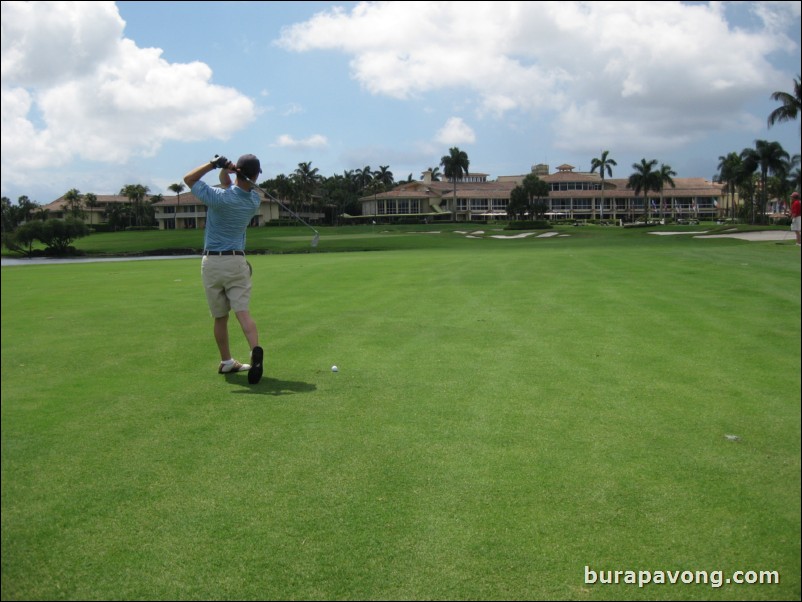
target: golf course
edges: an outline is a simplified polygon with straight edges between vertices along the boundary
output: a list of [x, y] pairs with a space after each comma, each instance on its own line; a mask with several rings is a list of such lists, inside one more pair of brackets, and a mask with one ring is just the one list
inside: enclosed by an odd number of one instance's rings
[[[673, 227], [671, 236], [657, 236], [644, 228], [560, 226], [546, 232], [513, 232], [491, 224], [321, 227], [316, 249], [303, 227], [253, 228], [246, 235], [254, 282], [250, 308], [266, 353], [262, 382], [250, 386], [245, 373], [222, 375], [200, 277], [200, 257], [3, 266], [2, 271], [2, 600], [800, 600], [800, 365], [800, 251], [792, 238], [760, 241], [704, 237], [713, 226]], [[203, 231], [96, 233], [73, 243], [87, 257], [198, 254]], [[231, 348], [235, 359], [248, 362], [248, 346], [232, 316]]]

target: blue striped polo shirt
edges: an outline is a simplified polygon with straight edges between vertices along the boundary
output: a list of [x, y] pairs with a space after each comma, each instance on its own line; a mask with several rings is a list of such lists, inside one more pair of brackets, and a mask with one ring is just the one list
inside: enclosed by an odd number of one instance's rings
[[252, 218], [258, 211], [261, 200], [257, 191], [253, 188], [249, 193], [234, 184], [227, 189], [212, 187], [200, 180], [192, 186], [191, 192], [208, 207], [204, 239], [204, 249], [211, 251], [245, 250], [246, 236], [246, 229]]

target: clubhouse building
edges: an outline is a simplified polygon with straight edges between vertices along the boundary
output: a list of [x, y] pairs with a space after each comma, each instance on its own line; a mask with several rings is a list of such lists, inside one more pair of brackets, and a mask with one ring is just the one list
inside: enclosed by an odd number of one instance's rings
[[[403, 183], [387, 192], [361, 197], [362, 215], [350, 219], [377, 219], [423, 217], [431, 220], [456, 218], [457, 222], [508, 218], [506, 211], [512, 190], [523, 182], [525, 175], [513, 176], [500, 176], [496, 181], [487, 181], [486, 174], [473, 174], [457, 183], [455, 195], [453, 181], [433, 181], [431, 171], [425, 171], [422, 181]], [[548, 165], [535, 165], [531, 171], [549, 186], [546, 217], [553, 220], [581, 220], [600, 219], [630, 222], [645, 218], [647, 213], [644, 196], [627, 187], [628, 179], [602, 179], [598, 173], [575, 172], [573, 165], [559, 165], [556, 172], [550, 174]], [[667, 185], [661, 196], [653, 192], [649, 195], [649, 214], [652, 218], [669, 217], [676, 219], [716, 219], [725, 215], [727, 199], [722, 185], [699, 178], [673, 178], [675, 188]]]
[[[401, 221], [484, 221], [507, 218], [507, 208], [512, 190], [523, 182], [526, 175], [502, 176], [490, 182], [486, 173], [470, 173], [456, 183], [456, 195], [453, 181], [433, 181], [431, 170], [422, 173], [422, 180], [400, 183], [390, 191], [360, 197], [361, 216], [343, 214], [342, 218], [353, 223]], [[533, 166], [532, 172], [549, 185], [546, 217], [551, 220], [586, 220], [601, 219], [619, 222], [632, 222], [645, 219], [647, 213], [645, 198], [627, 187], [628, 179], [602, 179], [598, 173], [575, 172], [572, 165], [561, 165], [551, 174], [547, 165]], [[653, 220], [662, 218], [712, 220], [729, 215], [727, 204], [729, 200], [723, 185], [698, 178], [673, 178], [675, 186], [666, 185], [662, 195], [650, 192], [648, 213]], [[173, 196], [164, 196], [152, 203], [159, 229], [189, 229], [206, 227], [206, 208], [190, 191]], [[83, 208], [88, 225], [104, 223], [111, 207], [131, 203], [127, 197], [120, 195], [97, 195], [96, 205]], [[259, 211], [252, 219], [251, 226], [261, 226], [273, 221], [292, 218], [276, 202], [263, 200]], [[51, 217], [62, 218], [67, 214], [66, 201], [61, 197], [45, 206]], [[300, 210], [299, 215], [309, 222], [320, 222], [325, 215], [319, 211]]]

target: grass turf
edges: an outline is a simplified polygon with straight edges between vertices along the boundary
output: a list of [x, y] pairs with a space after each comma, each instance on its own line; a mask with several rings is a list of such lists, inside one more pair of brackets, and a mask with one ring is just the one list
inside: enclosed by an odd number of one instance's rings
[[[800, 599], [800, 275], [798, 250], [792, 246], [584, 229], [569, 237], [506, 241], [403, 233], [365, 245], [400, 251], [251, 256], [255, 278], [252, 308], [266, 351], [266, 374], [260, 385], [249, 386], [245, 374], [220, 376], [196, 259], [2, 268], [2, 599]], [[596, 570], [778, 571], [779, 585], [594, 585], [584, 583], [584, 567]], [[232, 319], [232, 349], [245, 362], [245, 340]]]

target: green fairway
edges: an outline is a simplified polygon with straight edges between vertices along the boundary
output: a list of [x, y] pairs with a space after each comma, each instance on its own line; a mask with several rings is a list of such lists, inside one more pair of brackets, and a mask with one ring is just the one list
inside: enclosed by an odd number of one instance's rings
[[[548, 238], [494, 239], [488, 226], [469, 230], [452, 225], [447, 229], [356, 227], [321, 233], [319, 252], [306, 252], [312, 232], [299, 228], [248, 232], [249, 247], [272, 253], [252, 256], [254, 287], [251, 307], [266, 353], [265, 378], [250, 386], [245, 374], [221, 375], [197, 259], [2, 267], [2, 599], [459, 600], [523, 599], [606, 600], [799, 600], [800, 591], [800, 252], [793, 244], [656, 235], [614, 228], [567, 228]], [[728, 579], [763, 571], [779, 575], [779, 584], [626, 584], [585, 583], [587, 573], [617, 571], [698, 571]], [[246, 341], [232, 319], [232, 350], [237, 360], [248, 361]], [[76, 243], [83, 250], [106, 251], [101, 234]], [[172, 247], [197, 249], [197, 232]], [[151, 236], [150, 250], [165, 247], [157, 232]]]

